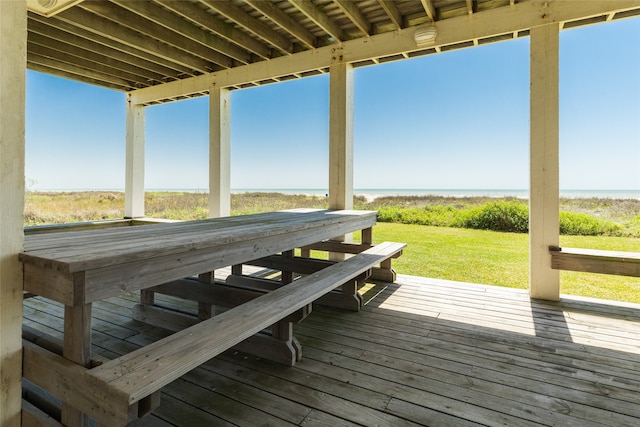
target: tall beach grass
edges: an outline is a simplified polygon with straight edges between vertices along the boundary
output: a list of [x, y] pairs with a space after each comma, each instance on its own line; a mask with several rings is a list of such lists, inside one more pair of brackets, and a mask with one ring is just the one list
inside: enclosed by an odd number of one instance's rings
[[[459, 198], [436, 196], [394, 196], [368, 200], [362, 196], [354, 199], [355, 208], [379, 211], [379, 222], [374, 231], [376, 241], [392, 240], [409, 243], [404, 253], [394, 264], [398, 273], [526, 289], [528, 285], [528, 240], [526, 232], [528, 221], [527, 201], [517, 199], [501, 199], [474, 197]], [[640, 252], [640, 201], [608, 199], [561, 199], [561, 245], [599, 249]], [[117, 192], [60, 192], [50, 193], [28, 192], [25, 198], [25, 225], [76, 222], [122, 218], [124, 214], [124, 194]], [[561, 276], [561, 292], [570, 294], [640, 303], [640, 278], [569, 272], [562, 271]], [[207, 194], [186, 192], [150, 192], [145, 195], [146, 214], [150, 217], [187, 220], [207, 218]], [[242, 193], [232, 195], [231, 208], [234, 215], [280, 210], [298, 207], [313, 208], [328, 208], [326, 197], [272, 193]]]

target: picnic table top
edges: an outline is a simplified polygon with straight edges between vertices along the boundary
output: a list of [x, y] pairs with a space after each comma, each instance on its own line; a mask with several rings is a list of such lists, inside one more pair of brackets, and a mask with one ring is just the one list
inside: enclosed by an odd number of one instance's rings
[[[204, 250], [211, 251], [223, 250], [231, 245], [238, 244], [248, 245], [280, 236], [297, 236], [306, 241], [328, 239], [327, 234], [333, 227], [342, 234], [345, 227], [352, 231], [374, 226], [376, 218], [376, 211], [299, 209], [171, 223], [77, 231], [65, 231], [25, 236], [25, 250], [19, 255], [22, 262], [67, 272], [74, 272], [161, 257], [171, 254], [187, 254]], [[273, 251], [283, 250], [275, 247]]]

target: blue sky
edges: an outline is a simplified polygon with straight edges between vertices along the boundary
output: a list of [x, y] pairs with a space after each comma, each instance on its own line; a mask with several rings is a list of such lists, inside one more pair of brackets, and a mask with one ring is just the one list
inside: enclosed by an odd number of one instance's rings
[[[525, 38], [355, 70], [355, 146], [354, 183], [356, 188], [467, 189], [528, 189], [529, 99], [529, 38]], [[561, 35], [560, 94], [560, 135], [561, 189], [619, 189], [640, 191], [640, 18], [563, 31]], [[124, 189], [125, 139], [125, 94], [29, 71], [27, 77], [26, 185], [32, 189]], [[328, 184], [328, 75], [304, 79], [232, 92], [232, 188], [326, 188]], [[147, 108], [145, 188], [208, 189], [208, 101], [205, 97]]]

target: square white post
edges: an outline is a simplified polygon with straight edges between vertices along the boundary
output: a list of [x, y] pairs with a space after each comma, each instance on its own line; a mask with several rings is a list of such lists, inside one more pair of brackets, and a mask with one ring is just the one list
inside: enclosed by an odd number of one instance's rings
[[26, 61], [27, 31], [27, 13], [25, 1], [0, 1], [0, 76], [0, 192], [2, 199], [0, 206], [0, 381], [2, 388], [0, 395], [0, 425], [8, 427], [21, 426], [22, 328], [22, 297], [23, 293], [22, 268], [18, 260], [18, 253], [23, 249], [24, 203], [25, 123]]
[[125, 178], [125, 218], [140, 218], [145, 216], [144, 195], [144, 184], [145, 162], [144, 154], [145, 144], [145, 106], [133, 103], [130, 95], [127, 96], [126, 120], [126, 155]]
[[209, 176], [209, 217], [221, 217], [230, 215], [230, 143], [231, 135], [230, 131], [231, 103], [230, 90], [218, 87], [214, 85], [210, 90], [210, 147]]
[[529, 276], [531, 297], [552, 300], [559, 300], [559, 271], [551, 268], [551, 257], [548, 246], [559, 244], [559, 34], [560, 28], [558, 23], [532, 28], [530, 34], [530, 203], [529, 236], [530, 268]]
[[333, 59], [330, 67], [329, 132], [329, 207], [333, 209], [353, 209], [353, 147], [354, 143], [353, 132], [353, 111], [354, 105], [353, 68], [351, 64], [342, 62], [337, 53]]

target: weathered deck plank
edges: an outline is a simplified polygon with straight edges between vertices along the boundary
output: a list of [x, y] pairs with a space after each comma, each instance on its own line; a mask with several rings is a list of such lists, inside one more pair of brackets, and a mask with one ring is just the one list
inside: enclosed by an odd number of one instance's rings
[[[633, 426], [640, 424], [640, 344], [640, 305], [609, 302], [567, 297], [557, 304], [530, 300], [526, 291], [398, 275], [398, 284], [367, 284], [363, 291], [367, 304], [359, 314], [319, 306], [296, 329], [305, 357], [293, 369], [233, 351], [225, 352], [164, 388], [161, 406], [151, 415], [136, 422], [134, 426], [195, 425], [294, 425], [317, 426], [386, 425], [478, 426], [483, 425], [536, 426], [540, 425]], [[130, 307], [138, 301], [133, 294], [94, 304], [93, 340], [95, 353], [112, 359], [165, 336], [167, 331], [129, 319]], [[25, 301], [25, 324], [59, 335], [63, 324], [63, 307], [34, 297]], [[176, 298], [157, 296], [162, 305], [194, 312], [195, 305], [183, 306]]]

